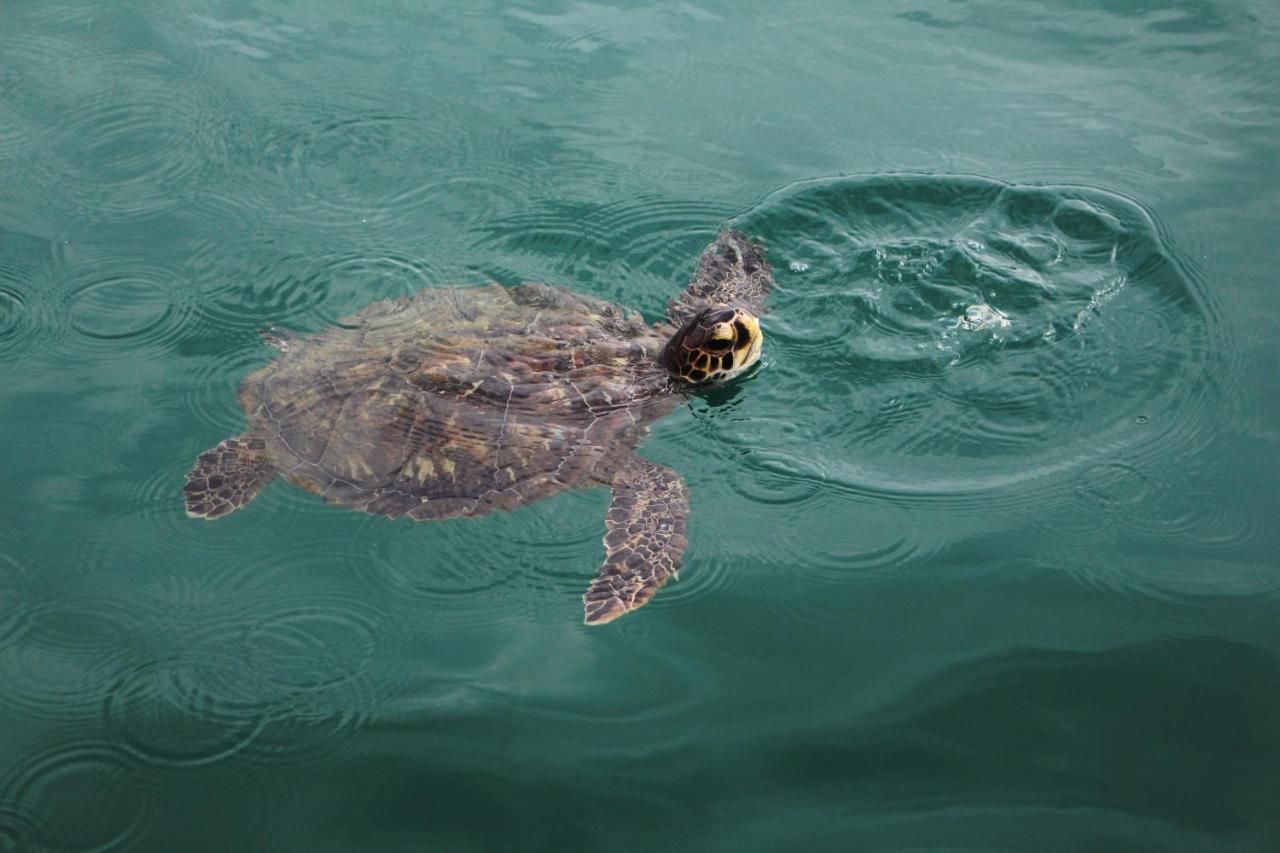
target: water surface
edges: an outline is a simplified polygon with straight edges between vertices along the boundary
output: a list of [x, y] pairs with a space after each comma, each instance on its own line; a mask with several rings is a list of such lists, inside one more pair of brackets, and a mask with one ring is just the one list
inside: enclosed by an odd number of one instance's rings
[[[647, 3], [33, 2], [0, 5], [0, 723], [0, 850], [775, 850], [798, 849], [1274, 850], [1280, 843], [1280, 568], [1276, 557], [1280, 420], [1276, 223], [1280, 220], [1280, 12], [1263, 2]], [[641, 452], [684, 473], [694, 506], [684, 571], [644, 609], [602, 629], [582, 626], [580, 596], [600, 559], [606, 491], [575, 491], [507, 514], [427, 524], [396, 523], [332, 507], [277, 480], [245, 510], [209, 525], [182, 514], [181, 479], [197, 453], [244, 429], [235, 389], [269, 357], [257, 329], [319, 330], [375, 300], [451, 284], [548, 282], [659, 316], [711, 236], [727, 222], [764, 241], [777, 275], [763, 366], [749, 379], [693, 398], [657, 426]]]

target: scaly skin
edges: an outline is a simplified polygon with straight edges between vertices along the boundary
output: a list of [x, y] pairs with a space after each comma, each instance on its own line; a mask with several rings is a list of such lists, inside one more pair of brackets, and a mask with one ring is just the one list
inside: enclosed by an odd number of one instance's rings
[[277, 473], [328, 501], [374, 514], [424, 520], [510, 509], [567, 489], [608, 484], [613, 490], [605, 540], [607, 559], [583, 600], [587, 624], [605, 623], [644, 604], [678, 570], [686, 544], [687, 488], [676, 472], [634, 455], [652, 420], [671, 412], [687, 385], [676, 376], [696, 382], [738, 374], [759, 356], [760, 336], [754, 316], [773, 281], [760, 249], [737, 232], [723, 232], [703, 253], [694, 282], [670, 308], [671, 323], [648, 326], [639, 316], [598, 299], [542, 285], [430, 289], [409, 298], [373, 304], [334, 327], [312, 336], [263, 335], [281, 354], [242, 382], [239, 398], [250, 422], [247, 432], [201, 455], [184, 488], [189, 514], [212, 519], [245, 505]]

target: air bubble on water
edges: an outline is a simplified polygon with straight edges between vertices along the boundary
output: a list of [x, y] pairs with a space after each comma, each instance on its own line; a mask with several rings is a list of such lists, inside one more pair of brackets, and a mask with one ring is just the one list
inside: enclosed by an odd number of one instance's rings
[[1147, 414], [1140, 414], [1135, 417], [1135, 422], [1139, 425], [1144, 425], [1150, 422], [1150, 418]]
[[798, 260], [792, 260], [789, 264], [789, 268], [792, 272], [801, 273], [808, 271], [811, 266], [806, 262]]
[[1117, 296], [1127, 283], [1128, 279], [1122, 272], [1093, 294], [1088, 304], [1079, 311], [1072, 326], [1072, 331], [1077, 332], [1081, 329], [1084, 323], [1090, 315], [1100, 313], [1100, 309]]
[[999, 310], [985, 303], [980, 303], [966, 307], [963, 315], [956, 319], [954, 327], [968, 331], [980, 331], [988, 329], [1007, 328], [1011, 325], [1006, 315]]

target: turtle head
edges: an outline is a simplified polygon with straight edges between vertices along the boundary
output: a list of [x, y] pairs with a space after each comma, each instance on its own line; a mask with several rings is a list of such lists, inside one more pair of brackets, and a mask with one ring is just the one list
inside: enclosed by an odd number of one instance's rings
[[727, 380], [741, 374], [759, 360], [763, 339], [757, 317], [741, 307], [714, 307], [702, 310], [684, 322], [667, 343], [659, 355], [659, 362], [674, 377], [692, 384], [701, 384]]

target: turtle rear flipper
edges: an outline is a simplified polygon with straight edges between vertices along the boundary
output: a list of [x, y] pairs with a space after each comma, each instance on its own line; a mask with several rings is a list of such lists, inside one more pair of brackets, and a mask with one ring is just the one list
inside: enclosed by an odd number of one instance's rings
[[605, 624], [643, 605], [678, 571], [687, 542], [684, 533], [689, 508], [686, 485], [675, 471], [637, 456], [621, 467], [612, 482], [612, 500], [607, 516], [606, 559], [583, 598], [586, 625]]
[[225, 440], [215, 447], [201, 454], [187, 477], [183, 490], [188, 516], [214, 520], [248, 503], [275, 476], [276, 471], [267, 455], [264, 441], [250, 434]]

